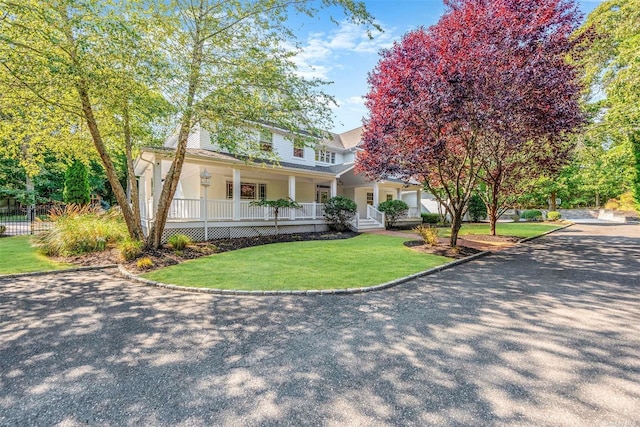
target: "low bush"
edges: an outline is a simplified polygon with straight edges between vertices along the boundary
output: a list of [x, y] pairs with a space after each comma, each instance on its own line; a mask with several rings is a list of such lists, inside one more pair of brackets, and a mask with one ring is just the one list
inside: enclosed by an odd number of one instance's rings
[[423, 224], [424, 223], [433, 224], [437, 224], [440, 220], [440, 215], [436, 213], [422, 213], [421, 215]]
[[526, 210], [522, 212], [521, 217], [527, 221], [542, 221], [542, 212], [539, 210]]
[[431, 246], [434, 246], [438, 244], [438, 236], [439, 232], [438, 228], [427, 226], [419, 225], [412, 230], [421, 236], [425, 243]]
[[350, 224], [357, 212], [357, 204], [352, 200], [348, 198], [340, 196], [336, 196], [329, 199], [324, 205], [324, 215], [328, 222], [331, 229], [337, 231], [344, 231], [350, 229]]
[[521, 217], [520, 218], [520, 214], [512, 214], [510, 217], [512, 221], [517, 222], [519, 222]]
[[125, 261], [131, 261], [141, 255], [143, 246], [143, 241], [134, 240], [128, 237], [120, 243], [119, 248], [121, 256]]
[[106, 212], [99, 208], [90, 206], [68, 205], [64, 207], [56, 207], [52, 209], [49, 216], [53, 224], [52, 228], [37, 235], [34, 240], [35, 244], [41, 253], [51, 256], [61, 256], [76, 255], [105, 250], [110, 246], [114, 246], [127, 237], [128, 233], [122, 214], [117, 208]]
[[407, 215], [409, 207], [404, 201], [395, 199], [397, 200], [388, 200], [383, 202], [379, 204], [378, 209], [381, 212], [385, 213], [385, 218], [388, 227], [393, 227], [397, 221], [399, 219]]
[[551, 221], [556, 221], [560, 219], [561, 218], [561, 214], [559, 212], [555, 211], [550, 211], [552, 212], [548, 212], [547, 217], [548, 220]]
[[184, 234], [174, 234], [168, 238], [168, 242], [174, 250], [183, 250], [187, 246], [193, 242], [191, 238]]
[[0, 225], [0, 236], [4, 235], [4, 234], [6, 231], [6, 226], [2, 225]]
[[139, 269], [143, 269], [144, 270], [149, 269], [154, 266], [153, 261], [150, 257], [144, 257], [137, 260], [136, 265]]

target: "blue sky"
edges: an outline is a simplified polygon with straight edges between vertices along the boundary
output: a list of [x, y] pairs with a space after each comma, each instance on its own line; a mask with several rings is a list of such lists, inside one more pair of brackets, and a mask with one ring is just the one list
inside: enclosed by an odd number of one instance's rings
[[[364, 28], [345, 22], [336, 9], [324, 10], [317, 18], [299, 17], [294, 18], [294, 28], [298, 35], [302, 50], [296, 59], [300, 74], [309, 77], [317, 77], [333, 82], [324, 91], [335, 97], [339, 105], [335, 109], [334, 132], [342, 132], [360, 126], [362, 119], [367, 113], [361, 98], [368, 92], [367, 73], [374, 68], [379, 58], [378, 53], [380, 49], [389, 47], [406, 32], [417, 27], [435, 24], [445, 9], [441, 0], [365, 0], [367, 8], [384, 30], [383, 33], [373, 33], [373, 40], [369, 39]], [[578, 0], [577, 4], [585, 16], [604, 0]], [[331, 22], [330, 15], [339, 21], [339, 26]]]

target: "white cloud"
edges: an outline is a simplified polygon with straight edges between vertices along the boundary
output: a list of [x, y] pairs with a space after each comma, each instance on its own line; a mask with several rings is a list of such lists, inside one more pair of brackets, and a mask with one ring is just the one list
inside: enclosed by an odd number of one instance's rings
[[341, 22], [339, 27], [329, 33], [319, 32], [311, 33], [301, 47], [299, 52], [293, 60], [298, 68], [298, 75], [309, 78], [319, 78], [328, 80], [331, 71], [345, 68], [341, 61], [341, 56], [354, 53], [376, 55], [381, 49], [391, 47], [395, 36], [393, 28], [385, 28], [385, 32], [381, 33], [377, 32], [372, 33], [372, 39], [368, 35], [365, 28], [348, 22]]
[[361, 96], [353, 96], [344, 100], [343, 103], [346, 105], [364, 105], [364, 98]]

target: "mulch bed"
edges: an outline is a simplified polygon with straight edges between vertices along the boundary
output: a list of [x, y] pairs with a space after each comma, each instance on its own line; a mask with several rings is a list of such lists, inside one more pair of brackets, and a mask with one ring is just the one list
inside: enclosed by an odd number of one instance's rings
[[447, 244], [439, 243], [438, 245], [432, 246], [427, 245], [421, 240], [412, 240], [404, 243], [404, 245], [416, 251], [423, 253], [438, 255], [446, 257], [458, 259], [463, 258], [482, 252], [482, 250], [460, 245], [456, 248], [452, 248]]
[[183, 250], [177, 252], [167, 244], [158, 249], [146, 251], [141, 257], [150, 257], [153, 263], [153, 267], [148, 269], [138, 269], [137, 260], [122, 263], [118, 249], [111, 249], [106, 251], [86, 254], [81, 256], [65, 257], [56, 258], [58, 261], [87, 266], [97, 266], [121, 263], [130, 271], [136, 273], [141, 273], [180, 263], [185, 261], [210, 255], [255, 246], [275, 243], [320, 240], [335, 240], [352, 238], [360, 234], [355, 232], [347, 231], [343, 232], [323, 232], [288, 234], [276, 236], [263, 236], [228, 239], [213, 240], [205, 242], [196, 242], [191, 244]]

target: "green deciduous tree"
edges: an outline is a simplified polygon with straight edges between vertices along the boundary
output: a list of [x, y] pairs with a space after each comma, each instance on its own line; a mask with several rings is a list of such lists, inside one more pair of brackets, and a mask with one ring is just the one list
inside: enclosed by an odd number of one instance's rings
[[[593, 119], [586, 136], [589, 140], [598, 141], [608, 146], [626, 145], [627, 158], [632, 162], [640, 156], [639, 147], [636, 142], [640, 136], [640, 60], [640, 0], [609, 0], [598, 6], [588, 17], [580, 32], [593, 33], [593, 43], [587, 47], [583, 60], [586, 69], [585, 80], [589, 88], [587, 95], [590, 104], [588, 108], [594, 111]], [[632, 187], [632, 181], [640, 181], [640, 165], [636, 160], [633, 174], [617, 185], [621, 187]], [[640, 201], [640, 193], [636, 191], [638, 203]]]
[[297, 75], [293, 61], [295, 41], [285, 22], [289, 13], [303, 13], [313, 17], [320, 7], [339, 6], [352, 22], [372, 24], [372, 19], [361, 2], [352, 0], [291, 1], [285, 0], [263, 0], [228, 2], [209, 0], [175, 0], [166, 2], [87, 0], [20, 1], [0, 0], [0, 8], [5, 14], [0, 23], [0, 51], [6, 82], [1, 83], [23, 106], [25, 95], [36, 99], [43, 105], [65, 113], [65, 117], [79, 117], [81, 124], [67, 129], [84, 129], [90, 136], [124, 216], [132, 239], [143, 239], [138, 203], [129, 204], [114, 163], [114, 153], [125, 153], [132, 199], [138, 199], [133, 166], [137, 143], [154, 142], [168, 114], [179, 127], [175, 153], [162, 188], [154, 223], [147, 237], [147, 246], [159, 247], [173, 196], [176, 190], [185, 156], [187, 139], [195, 124], [206, 124], [224, 148], [244, 154], [238, 141], [245, 139], [247, 125], [266, 122], [291, 132], [295, 140], [310, 142], [310, 135], [319, 135], [319, 128], [328, 126], [330, 115], [328, 104], [331, 100], [319, 90], [321, 82], [306, 80]]
[[282, 209], [299, 209], [303, 207], [300, 204], [293, 200], [289, 198], [283, 198], [275, 200], [267, 200], [265, 199], [251, 202], [251, 206], [260, 206], [270, 208], [274, 216], [275, 230], [276, 237], [278, 234], [278, 223], [279, 215]]

